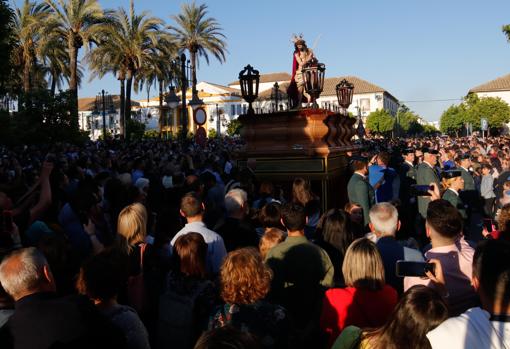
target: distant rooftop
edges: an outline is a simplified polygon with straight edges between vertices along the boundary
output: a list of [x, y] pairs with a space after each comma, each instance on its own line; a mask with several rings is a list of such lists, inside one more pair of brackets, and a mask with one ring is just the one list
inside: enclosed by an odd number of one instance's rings
[[500, 91], [506, 91], [510, 90], [510, 74], [506, 75], [498, 78], [485, 83], [475, 87], [469, 90], [469, 93], [487, 92]]
[[[81, 111], [93, 111], [95, 107], [95, 105], [96, 97], [85, 97], [83, 98], [79, 98], [78, 101], [78, 110]], [[115, 109], [120, 109], [120, 99], [119, 95], [113, 95], [112, 98]], [[140, 106], [140, 103], [134, 100], [131, 100], [131, 104], [133, 107]], [[109, 106], [110, 105], [106, 105], [106, 110], [108, 110]], [[102, 104], [97, 107], [102, 108]]]
[[[263, 83], [281, 81], [289, 81], [291, 80], [291, 76], [289, 73], [285, 72], [279, 72], [275, 73], [261, 74], [260, 77], [259, 83]], [[236, 80], [228, 84], [230, 86], [235, 85], [239, 85], [239, 80]]]

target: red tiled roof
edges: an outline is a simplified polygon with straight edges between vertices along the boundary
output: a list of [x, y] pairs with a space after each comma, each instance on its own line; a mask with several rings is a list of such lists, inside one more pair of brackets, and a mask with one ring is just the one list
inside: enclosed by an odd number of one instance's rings
[[469, 93], [485, 92], [500, 91], [506, 91], [510, 90], [510, 74], [503, 76], [485, 83], [475, 87], [469, 90]]

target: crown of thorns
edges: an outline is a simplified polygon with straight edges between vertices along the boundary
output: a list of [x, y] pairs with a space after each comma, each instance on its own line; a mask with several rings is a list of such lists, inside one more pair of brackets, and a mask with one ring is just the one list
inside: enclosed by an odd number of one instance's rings
[[305, 41], [303, 37], [303, 34], [298, 34], [300, 35], [293, 34], [293, 36], [291, 40], [294, 44], [301, 44], [305, 43]]

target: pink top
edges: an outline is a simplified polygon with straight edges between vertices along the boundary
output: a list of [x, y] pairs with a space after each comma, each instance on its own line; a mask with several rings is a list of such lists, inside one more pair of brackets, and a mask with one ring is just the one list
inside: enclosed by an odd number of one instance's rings
[[[447, 300], [449, 304], [451, 315], [458, 315], [471, 307], [476, 305], [477, 296], [471, 284], [472, 269], [472, 265], [474, 250], [462, 236], [455, 244], [433, 248], [425, 253], [426, 259], [438, 259], [442, 267], [448, 292]], [[430, 280], [417, 277], [406, 277], [404, 280], [404, 291], [415, 285], [424, 285], [434, 287]]]

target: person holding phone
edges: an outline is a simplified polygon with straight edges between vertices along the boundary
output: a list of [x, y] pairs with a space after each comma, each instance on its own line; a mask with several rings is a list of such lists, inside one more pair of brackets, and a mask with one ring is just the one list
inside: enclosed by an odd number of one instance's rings
[[459, 194], [464, 188], [464, 180], [462, 176], [462, 172], [458, 170], [450, 170], [442, 173], [442, 183], [444, 190], [442, 197], [445, 200], [451, 203], [458, 211], [464, 220], [468, 218], [466, 210], [466, 206], [461, 198]]
[[[506, 291], [510, 288], [509, 272], [510, 268], [510, 244], [506, 241], [498, 241], [491, 240], [482, 242], [478, 245], [473, 257], [471, 282], [480, 298], [481, 306], [472, 307], [459, 316], [451, 317], [427, 334], [432, 349], [468, 349], [489, 348], [500, 349], [510, 348], [510, 310], [508, 306], [510, 299], [510, 293]], [[436, 264], [435, 273], [428, 276], [437, 289], [449, 290], [449, 280], [444, 269], [443, 263], [438, 261], [431, 261]]]
[[[416, 182], [417, 185], [430, 185], [434, 182], [438, 187], [440, 184], [440, 180], [438, 175], [435, 169], [437, 162], [438, 151], [433, 149], [427, 148], [423, 148], [422, 150], [424, 157], [424, 159], [422, 163], [418, 165], [417, 169]], [[418, 196], [418, 209], [420, 214], [423, 219], [425, 219], [427, 214], [427, 209], [430, 202], [430, 198], [425, 196]]]
[[[447, 290], [448, 296], [447, 301], [449, 305], [451, 315], [456, 316], [471, 307], [477, 305], [477, 297], [471, 283], [472, 265], [474, 250], [466, 241], [462, 235], [462, 218], [456, 208], [449, 202], [442, 199], [431, 201], [427, 210], [426, 227], [426, 234], [431, 242], [432, 248], [425, 253], [426, 260], [436, 259], [440, 261], [447, 281]], [[430, 280], [417, 277], [406, 277], [404, 280], [404, 291], [415, 285], [420, 284], [436, 288]]]

